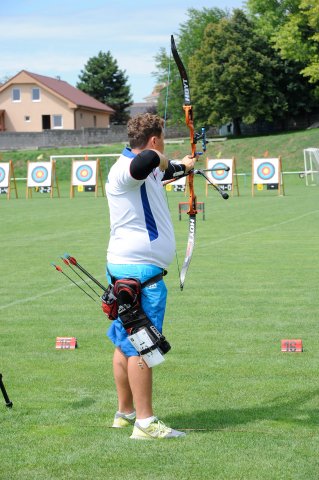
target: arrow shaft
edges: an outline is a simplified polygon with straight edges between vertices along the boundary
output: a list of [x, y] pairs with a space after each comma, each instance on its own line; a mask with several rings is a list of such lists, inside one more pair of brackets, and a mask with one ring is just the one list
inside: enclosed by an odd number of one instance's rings
[[[64, 256], [69, 260], [72, 265], [74, 265], [80, 270], [97, 285], [104, 291], [108, 290], [106, 289], [108, 288], [104, 286], [83, 267], [79, 264], [75, 258], [70, 256], [71, 255], [67, 254]], [[71, 260], [72, 258], [72, 262]]]
[[92, 292], [100, 298], [100, 296], [88, 282], [76, 271], [68, 261], [62, 258], [62, 259], [66, 265], [67, 264], [76, 275], [86, 284], [88, 288], [90, 288]]
[[59, 272], [63, 275], [76, 286], [82, 291], [90, 298], [96, 303], [96, 300], [77, 283], [68, 275], [62, 270], [62, 268], [58, 266], [53, 263], [52, 262], [52, 266]]

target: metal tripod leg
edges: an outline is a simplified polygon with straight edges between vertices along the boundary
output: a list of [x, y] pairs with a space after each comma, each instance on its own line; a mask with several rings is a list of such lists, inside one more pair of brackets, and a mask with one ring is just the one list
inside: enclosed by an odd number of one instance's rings
[[2, 392], [4, 399], [8, 408], [12, 408], [13, 404], [10, 400], [7, 393], [4, 385], [2, 379], [2, 375], [0, 372], [0, 388]]

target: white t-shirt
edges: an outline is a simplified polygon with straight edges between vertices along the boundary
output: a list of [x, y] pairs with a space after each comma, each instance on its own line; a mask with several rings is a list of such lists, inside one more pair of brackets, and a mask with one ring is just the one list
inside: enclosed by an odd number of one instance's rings
[[152, 264], [165, 269], [172, 261], [175, 254], [175, 238], [170, 214], [165, 197], [161, 181], [164, 174], [159, 168], [154, 169], [145, 180], [135, 180], [130, 173], [130, 164], [135, 155], [127, 148], [111, 168], [108, 177], [105, 187], [108, 200], [110, 215], [110, 238], [107, 253], [107, 262], [117, 264]]

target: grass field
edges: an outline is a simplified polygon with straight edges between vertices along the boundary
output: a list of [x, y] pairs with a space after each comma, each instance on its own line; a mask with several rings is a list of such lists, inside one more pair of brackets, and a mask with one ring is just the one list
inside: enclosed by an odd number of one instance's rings
[[[71, 253], [103, 283], [105, 252], [108, 239], [108, 214], [105, 198], [79, 193], [73, 201], [68, 198], [68, 182], [61, 182], [62, 198], [50, 200], [46, 195], [34, 194], [32, 200], [25, 200], [22, 185], [19, 200], [0, 197], [1, 241], [0, 368], [13, 408], [7, 410], [0, 396], [0, 480], [69, 479], [184, 480], [219, 479], [228, 480], [319, 479], [319, 395], [318, 374], [319, 352], [318, 314], [319, 308], [317, 259], [319, 234], [318, 187], [305, 187], [304, 181], [293, 175], [285, 177], [286, 196], [280, 197], [274, 192], [262, 191], [252, 198], [249, 185], [240, 184], [240, 196], [224, 201], [212, 191], [205, 197], [203, 181], [195, 178], [198, 200], [206, 203], [206, 221], [198, 215], [196, 246], [184, 289], [180, 293], [176, 263], [172, 265], [166, 280], [169, 296], [164, 332], [172, 346], [164, 364], [155, 368], [154, 402], [156, 414], [174, 428], [187, 430], [187, 438], [176, 441], [135, 442], [129, 439], [130, 431], [109, 429], [116, 407], [116, 401], [111, 368], [112, 347], [105, 336], [108, 322], [98, 307], [49, 265], [65, 252]], [[178, 202], [185, 201], [184, 193], [168, 192], [168, 200], [175, 226], [179, 261], [184, 259], [188, 228], [187, 214], [178, 221]], [[303, 353], [281, 353], [280, 344], [283, 338], [301, 338], [305, 347]], [[80, 347], [73, 351], [55, 351], [56, 336], [76, 336]]]

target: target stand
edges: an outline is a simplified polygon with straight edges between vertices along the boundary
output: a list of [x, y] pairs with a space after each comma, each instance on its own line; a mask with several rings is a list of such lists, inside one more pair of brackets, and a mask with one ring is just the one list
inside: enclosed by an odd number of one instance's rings
[[54, 192], [55, 187], [60, 199], [60, 193], [58, 184], [58, 180], [56, 174], [56, 165], [54, 159], [50, 162], [28, 162], [27, 167], [27, 180], [26, 195], [26, 199], [32, 198], [32, 190], [42, 193], [50, 193], [50, 198], [53, 198]]
[[[227, 192], [231, 192], [232, 197], [234, 195], [234, 191], [236, 191], [238, 197], [239, 193], [238, 178], [236, 168], [236, 161], [234, 157], [230, 159], [212, 159], [206, 158], [206, 164], [207, 176], [213, 184], [217, 185], [222, 190]], [[210, 184], [207, 180], [206, 182], [206, 198], [208, 195], [208, 191]]]
[[13, 164], [12, 160], [8, 161], [10, 162], [1, 162], [0, 165], [0, 194], [6, 194], [6, 198], [9, 200], [11, 196], [11, 185], [13, 181], [13, 186], [15, 193], [17, 199], [18, 197], [16, 182]]
[[70, 189], [70, 198], [74, 198], [74, 188], [77, 187], [79, 191], [95, 191], [95, 197], [98, 197], [99, 182], [102, 193], [102, 196], [105, 196], [104, 185], [103, 185], [101, 168], [99, 159], [93, 160], [89, 160], [85, 159], [84, 161], [72, 160], [72, 167]]
[[267, 190], [277, 190], [279, 195], [285, 195], [284, 188], [283, 176], [282, 171], [282, 163], [280, 155], [278, 158], [256, 158], [252, 157], [252, 196], [256, 195], [255, 194], [255, 187], [259, 191], [263, 191], [265, 186]]

